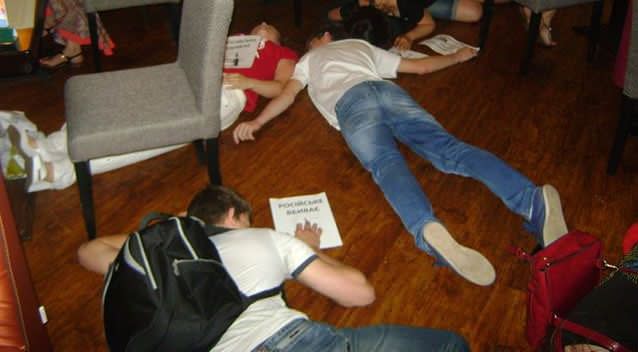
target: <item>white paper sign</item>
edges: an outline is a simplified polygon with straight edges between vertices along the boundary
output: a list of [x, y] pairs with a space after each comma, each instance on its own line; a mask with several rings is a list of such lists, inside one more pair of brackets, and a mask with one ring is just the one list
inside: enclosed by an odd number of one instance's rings
[[322, 229], [322, 233], [320, 241], [320, 248], [331, 248], [340, 246], [343, 244], [332, 212], [325, 192], [316, 194], [282, 198], [270, 198], [269, 201], [275, 229], [276, 231], [293, 235], [297, 224], [306, 222], [315, 223]]
[[394, 47], [389, 50], [389, 52], [390, 52], [400, 56], [403, 58], [410, 59], [419, 59], [424, 58], [429, 56], [427, 54], [412, 50], [401, 50], [395, 47]]
[[477, 50], [480, 48], [471, 46], [465, 43], [459, 41], [449, 35], [444, 34], [440, 34], [420, 42], [419, 43], [420, 45], [424, 45], [429, 47], [434, 51], [442, 55], [447, 55], [452, 54], [464, 47], [468, 47]]
[[236, 35], [227, 37], [224, 65], [224, 68], [247, 68], [251, 67], [256, 56], [259, 45], [262, 39], [261, 36], [253, 35]]

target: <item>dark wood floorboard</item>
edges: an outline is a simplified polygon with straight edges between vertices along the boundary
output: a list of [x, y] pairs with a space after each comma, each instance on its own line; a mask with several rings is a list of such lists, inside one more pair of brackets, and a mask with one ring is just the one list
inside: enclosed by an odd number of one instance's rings
[[[272, 226], [267, 197], [280, 197], [326, 191], [344, 241], [343, 247], [330, 250], [329, 254], [361, 269], [376, 287], [377, 301], [367, 308], [345, 309], [294, 283], [287, 286], [291, 306], [308, 312], [311, 317], [344, 327], [384, 322], [453, 329], [467, 337], [474, 351], [527, 351], [524, 333], [527, 267], [507, 252], [509, 244], [531, 249], [535, 242], [522, 228], [522, 220], [508, 211], [486, 188], [473, 180], [437, 172], [430, 164], [404, 149], [407, 160], [434, 205], [435, 212], [461, 242], [481, 251], [495, 264], [497, 281], [490, 287], [473, 286], [446, 269], [434, 267], [430, 257], [419, 251], [365, 170], [351, 154], [338, 132], [327, 125], [304, 92], [290, 110], [259, 132], [257, 142], [233, 145], [230, 129], [221, 134], [221, 162], [224, 182], [245, 195], [254, 204], [256, 226]], [[621, 235], [638, 217], [638, 139], [630, 141], [616, 177], [604, 174], [616, 123], [621, 92], [611, 82], [612, 56], [603, 52], [593, 64], [586, 63], [586, 40], [572, 32], [571, 27], [588, 23], [589, 5], [558, 11], [554, 32], [559, 45], [552, 49], [537, 48], [530, 75], [522, 76], [517, 73], [526, 35], [515, 6], [508, 4], [496, 7], [488, 45], [476, 60], [427, 76], [401, 75], [397, 80], [450, 131], [466, 141], [494, 152], [538, 184], [553, 183], [561, 193], [569, 227], [591, 232], [604, 240], [606, 255], [613, 261], [619, 258]], [[63, 190], [37, 193], [33, 239], [24, 243], [36, 290], [49, 315], [48, 329], [57, 351], [105, 351], [100, 309], [102, 278], [82, 269], [76, 262], [75, 249], [86, 240], [76, 186]], [[130, 232], [141, 216], [152, 210], [176, 212], [184, 209], [192, 194], [207, 183], [206, 170], [198, 164], [193, 146], [188, 146], [148, 161], [93, 177], [99, 235]], [[117, 45], [114, 56], [103, 59], [106, 71], [174, 61], [176, 48], [170, 37], [164, 7], [152, 6], [144, 23], [139, 8], [103, 13], [103, 21]], [[22, 110], [46, 132], [53, 132], [64, 122], [63, 85], [67, 77], [91, 71], [89, 48], [83, 68], [65, 68], [42, 80], [25, 80], [1, 84], [0, 109]], [[291, 1], [237, 0], [232, 31], [244, 31], [263, 19], [280, 27], [289, 46], [302, 51], [307, 34], [324, 18], [328, 2], [304, 1], [304, 26], [294, 28]], [[463, 41], [477, 43], [479, 25], [439, 22], [436, 32], [449, 33]], [[254, 118], [254, 114], [243, 114], [241, 119]]]

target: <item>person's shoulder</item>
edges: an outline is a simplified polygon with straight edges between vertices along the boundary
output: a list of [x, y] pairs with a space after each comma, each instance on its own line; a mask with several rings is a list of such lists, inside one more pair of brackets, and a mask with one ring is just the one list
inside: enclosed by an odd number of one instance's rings
[[297, 61], [299, 56], [297, 52], [291, 48], [271, 41], [266, 41], [264, 45], [265, 49], [272, 52], [281, 59], [289, 59]]

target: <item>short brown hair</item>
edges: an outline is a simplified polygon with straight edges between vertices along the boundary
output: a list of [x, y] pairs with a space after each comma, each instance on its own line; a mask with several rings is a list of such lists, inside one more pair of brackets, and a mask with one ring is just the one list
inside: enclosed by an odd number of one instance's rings
[[188, 215], [198, 218], [208, 224], [216, 225], [221, 223], [229, 209], [235, 208], [234, 216], [237, 220], [241, 214], [247, 214], [250, 220], [252, 216], [252, 210], [249, 203], [241, 196], [234, 191], [226, 187], [218, 185], [209, 185], [194, 196], [189, 205], [187, 211]]

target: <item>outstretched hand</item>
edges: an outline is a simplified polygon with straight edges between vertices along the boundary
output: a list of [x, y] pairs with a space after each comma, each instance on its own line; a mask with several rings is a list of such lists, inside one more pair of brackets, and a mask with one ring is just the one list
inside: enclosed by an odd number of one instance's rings
[[410, 49], [412, 46], [413, 41], [408, 37], [405, 35], [400, 35], [396, 37], [396, 38], [393, 46], [402, 51]]
[[253, 121], [243, 122], [236, 126], [233, 132], [233, 138], [235, 143], [238, 144], [243, 141], [251, 140], [255, 140], [254, 133], [258, 131], [262, 126], [258, 121], [252, 120]]
[[319, 249], [322, 230], [316, 223], [311, 224], [307, 219], [304, 224], [298, 223], [295, 230], [295, 236], [307, 244], [311, 247], [315, 249]]
[[456, 61], [459, 63], [465, 62], [477, 56], [479, 52], [475, 49], [467, 47], [464, 47], [460, 49], [454, 54], [456, 57]]
[[223, 76], [223, 84], [229, 88], [245, 90], [254, 88], [253, 85], [253, 80], [241, 74], [237, 73], [225, 73]]

